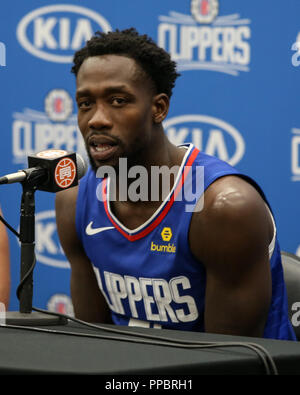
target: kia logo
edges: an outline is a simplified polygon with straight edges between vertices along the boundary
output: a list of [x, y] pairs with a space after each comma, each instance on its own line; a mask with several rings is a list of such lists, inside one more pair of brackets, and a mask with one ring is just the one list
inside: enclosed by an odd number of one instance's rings
[[38, 8], [24, 16], [17, 26], [17, 37], [19, 42], [25, 50], [37, 57], [48, 61], [60, 63], [72, 63], [74, 52], [84, 46], [85, 44], [97, 30], [107, 32], [112, 30], [111, 26], [103, 16], [93, 10], [83, 7], [72, 5], [52, 5]]
[[245, 150], [245, 144], [241, 134], [240, 134], [238, 130], [228, 123], [220, 119], [210, 116], [193, 114], [195, 115], [187, 115], [177, 116], [169, 119], [164, 122], [164, 127], [167, 135], [171, 142], [177, 145], [183, 144], [191, 141], [197, 148], [209, 155], [215, 156], [233, 166], [237, 164], [243, 157]]
[[37, 213], [35, 217], [36, 221], [35, 232], [36, 236], [35, 251], [37, 261], [43, 264], [59, 268], [71, 268], [65, 256], [60, 244], [56, 226], [56, 216], [54, 210], [50, 210], [48, 211], [44, 211]]

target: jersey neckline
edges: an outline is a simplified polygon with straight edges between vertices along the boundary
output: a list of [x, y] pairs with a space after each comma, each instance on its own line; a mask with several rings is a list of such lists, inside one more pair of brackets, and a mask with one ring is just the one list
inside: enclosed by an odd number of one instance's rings
[[120, 222], [111, 210], [109, 198], [110, 192], [110, 181], [109, 177], [103, 180], [102, 185], [102, 199], [107, 217], [117, 230], [126, 238], [130, 241], [136, 241], [146, 236], [156, 227], [157, 227], [167, 214], [174, 202], [183, 185], [185, 179], [191, 168], [192, 164], [200, 151], [192, 144], [183, 144], [182, 147], [186, 147], [187, 151], [183, 159], [174, 184], [169, 194], [166, 198], [150, 218], [141, 225], [134, 229], [130, 229]]

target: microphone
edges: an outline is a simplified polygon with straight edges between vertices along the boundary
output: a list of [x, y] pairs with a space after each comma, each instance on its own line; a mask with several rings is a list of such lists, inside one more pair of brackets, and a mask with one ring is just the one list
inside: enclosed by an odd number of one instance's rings
[[42, 176], [47, 176], [47, 170], [43, 168], [27, 168], [29, 169], [22, 170], [18, 170], [18, 172], [5, 175], [5, 176], [0, 177], [0, 184], [9, 184], [18, 182], [22, 182], [27, 179], [28, 176], [34, 174], [37, 176], [44, 177]]
[[9, 184], [18, 182], [27, 183], [36, 189], [49, 192], [57, 192], [78, 185], [78, 180], [83, 177], [87, 169], [86, 163], [78, 153], [63, 151], [65, 150], [50, 149], [28, 156], [28, 168], [19, 171], [15, 173], [8, 174], [0, 178], [0, 184]]

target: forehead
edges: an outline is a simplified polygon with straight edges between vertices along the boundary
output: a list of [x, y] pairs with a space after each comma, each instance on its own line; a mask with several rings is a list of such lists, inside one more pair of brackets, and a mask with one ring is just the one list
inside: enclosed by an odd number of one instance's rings
[[137, 85], [141, 78], [142, 70], [135, 60], [128, 57], [116, 55], [104, 55], [100, 56], [88, 57], [82, 64], [79, 70], [76, 81], [77, 83], [77, 89], [90, 84], [113, 83], [135, 85]]

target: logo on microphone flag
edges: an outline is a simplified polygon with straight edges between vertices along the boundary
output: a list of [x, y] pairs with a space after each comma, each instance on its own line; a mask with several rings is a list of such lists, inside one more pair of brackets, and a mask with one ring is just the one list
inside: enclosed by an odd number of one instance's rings
[[74, 182], [76, 175], [76, 166], [73, 160], [69, 158], [62, 158], [58, 163], [55, 169], [55, 181], [60, 188], [67, 188]]
[[47, 150], [37, 153], [36, 156], [42, 158], [51, 159], [58, 158], [62, 156], [67, 155], [67, 151], [63, 150], [50, 149], [48, 150]]

